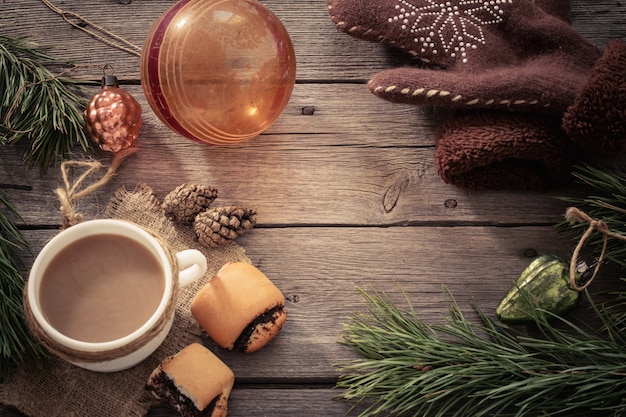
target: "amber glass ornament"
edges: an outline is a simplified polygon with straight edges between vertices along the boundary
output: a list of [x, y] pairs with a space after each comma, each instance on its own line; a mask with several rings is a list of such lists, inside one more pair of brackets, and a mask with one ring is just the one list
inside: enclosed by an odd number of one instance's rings
[[174, 131], [190, 139], [213, 144], [225, 144], [243, 141], [258, 135], [269, 127], [280, 115], [289, 101], [295, 81], [296, 61], [291, 40], [281, 21], [262, 4], [254, 0], [180, 0], [156, 21], [145, 43], [141, 60], [141, 81], [148, 102], [159, 118]]
[[141, 107], [130, 93], [118, 86], [117, 78], [112, 75], [105, 75], [102, 79], [102, 90], [95, 95], [87, 106], [84, 113], [87, 131], [95, 142], [105, 151], [116, 152], [129, 148], [137, 138], [142, 123], [141, 114]]

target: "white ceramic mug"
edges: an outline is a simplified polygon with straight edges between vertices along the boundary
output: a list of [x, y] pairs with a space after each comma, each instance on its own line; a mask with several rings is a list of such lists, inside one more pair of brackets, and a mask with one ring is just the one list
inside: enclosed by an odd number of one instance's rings
[[[82, 352], [89, 356], [89, 360], [74, 360], [74, 356], [58, 355], [82, 368], [100, 372], [115, 372], [133, 367], [145, 359], [159, 347], [171, 329], [174, 317], [174, 309], [171, 302], [175, 296], [177, 287], [187, 285], [203, 276], [207, 268], [207, 260], [200, 251], [193, 249], [184, 250], [175, 254], [180, 270], [177, 277], [173, 268], [167, 251], [155, 236], [135, 224], [123, 220], [105, 219], [97, 219], [83, 222], [62, 231], [47, 243], [36, 258], [30, 272], [25, 295], [25, 306], [31, 329], [36, 328], [35, 334], [40, 338], [49, 349], [51, 345], [79, 353], [76, 357], [80, 358]], [[165, 278], [165, 289], [157, 308], [146, 322], [133, 332], [117, 339], [103, 342], [87, 342], [71, 338], [60, 332], [50, 324], [41, 308], [40, 297], [41, 280], [47, 267], [56, 255], [69, 245], [82, 238], [101, 234], [118, 235], [129, 238], [146, 248], [155, 256], [159, 263]], [[121, 352], [123, 356], [111, 358], [106, 352]], [[142, 343], [135, 349], [138, 339]], [[105, 359], [99, 361], [100, 352]]]

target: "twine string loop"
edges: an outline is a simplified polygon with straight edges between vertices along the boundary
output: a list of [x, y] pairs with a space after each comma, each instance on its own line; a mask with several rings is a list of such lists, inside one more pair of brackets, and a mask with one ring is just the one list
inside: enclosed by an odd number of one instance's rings
[[[108, 45], [133, 55], [137, 56], [141, 56], [141, 48], [120, 36], [115, 34], [101, 26], [77, 13], [61, 9], [49, 0], [41, 0], [47, 7], [59, 15], [69, 24], [73, 27], [82, 31]], [[90, 26], [94, 29], [89, 29]]]
[[[66, 160], [61, 165], [61, 171], [63, 182], [63, 187], [58, 187], [55, 191], [61, 204], [60, 208], [62, 216], [61, 222], [63, 230], [83, 221], [83, 215], [77, 212], [74, 207], [74, 203], [80, 199], [92, 193], [110, 181], [116, 173], [119, 167], [125, 159], [137, 151], [138, 147], [130, 147], [116, 153], [112, 160], [110, 165], [103, 177], [91, 184], [86, 186], [84, 184], [87, 179], [102, 168], [102, 164], [96, 160], [88, 161]], [[75, 168], [83, 169], [83, 173], [72, 182], [72, 173]]]
[[[574, 250], [570, 263], [570, 274], [569, 279], [571, 288], [577, 291], [582, 291], [590, 285], [597, 275], [606, 253], [609, 237], [613, 237], [621, 240], [626, 241], [626, 236], [611, 231], [606, 222], [602, 220], [595, 219], [591, 217], [586, 213], [575, 207], [571, 207], [566, 210], [565, 218], [570, 224], [581, 223], [586, 223], [588, 226]], [[582, 249], [587, 241], [591, 236], [596, 231], [602, 234], [603, 241], [601, 251], [595, 268], [590, 278], [580, 286], [576, 281], [576, 266], [578, 263], [578, 258]]]

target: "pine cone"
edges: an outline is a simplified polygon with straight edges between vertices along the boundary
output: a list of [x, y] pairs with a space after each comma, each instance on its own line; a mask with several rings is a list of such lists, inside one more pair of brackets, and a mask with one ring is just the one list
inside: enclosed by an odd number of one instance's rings
[[191, 184], [184, 183], [169, 193], [165, 198], [163, 203], [163, 207], [166, 217], [171, 220], [183, 223], [192, 223], [197, 214], [207, 209], [213, 201], [217, 198], [218, 190], [207, 185]]
[[200, 243], [205, 246], [210, 247], [216, 247], [230, 242], [248, 230], [252, 229], [256, 225], [257, 214], [254, 210], [238, 206], [227, 206], [209, 209], [197, 215], [193, 223], [193, 227]]

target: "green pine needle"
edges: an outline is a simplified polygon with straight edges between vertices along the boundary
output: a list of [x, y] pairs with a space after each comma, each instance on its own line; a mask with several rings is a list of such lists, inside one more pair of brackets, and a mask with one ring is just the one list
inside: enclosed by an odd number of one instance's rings
[[[34, 45], [25, 37], [14, 38], [0, 35], [0, 132], [0, 146], [20, 144], [23, 150], [24, 159], [29, 168], [37, 168], [42, 176], [48, 168], [63, 160], [71, 158], [74, 146], [79, 145], [84, 152], [90, 150], [90, 144], [85, 131], [83, 115], [79, 108], [84, 108], [88, 100], [80, 94], [80, 86], [96, 83], [77, 80], [54, 74], [49, 68], [73, 66], [50, 55], [47, 50]], [[0, 193], [0, 212], [0, 382], [8, 376], [15, 367], [32, 358], [39, 363], [45, 362], [46, 351], [39, 345], [26, 326], [22, 302], [24, 281], [18, 268], [23, 265], [20, 258], [20, 250], [31, 249], [19, 230], [7, 215], [20, 219], [19, 213], [4, 194]]]
[[88, 100], [77, 92], [80, 86], [93, 83], [55, 75], [48, 67], [70, 64], [56, 59], [45, 50], [32, 44], [25, 37], [15, 38], [0, 35], [0, 90], [3, 94], [0, 98], [0, 145], [23, 143], [25, 161], [29, 168], [36, 167], [43, 176], [48, 168], [60, 161], [71, 158], [73, 145], [78, 144], [85, 152], [91, 148], [84, 127], [83, 115], [79, 108], [84, 108]]
[[[0, 209], [0, 382], [10, 375], [14, 368], [25, 361], [32, 359], [36, 362], [43, 363], [46, 357], [45, 351], [28, 330], [25, 320], [22, 299], [24, 281], [18, 269], [21, 264], [19, 251], [30, 249], [27, 241], [9, 218]], [[0, 205], [13, 215], [19, 217], [18, 212], [4, 194], [0, 192]]]
[[[363, 358], [337, 365], [341, 375], [336, 386], [344, 391], [338, 397], [354, 403], [351, 411], [359, 410], [361, 417], [396, 415], [427, 417], [475, 417], [600, 416], [604, 417], [623, 416], [626, 411], [626, 361], [625, 340], [618, 333], [612, 334], [618, 339], [608, 340], [547, 312], [537, 310], [536, 322], [543, 338], [515, 335], [505, 326], [489, 318], [476, 308], [482, 324], [474, 324], [465, 318], [453, 299], [450, 303], [449, 317], [445, 324], [428, 326], [419, 319], [407, 298], [408, 309], [399, 309], [384, 293], [360, 291], [367, 303], [367, 313], [355, 313], [344, 327], [343, 343], [361, 354]], [[559, 321], [559, 328], [552, 325], [553, 321]]]

